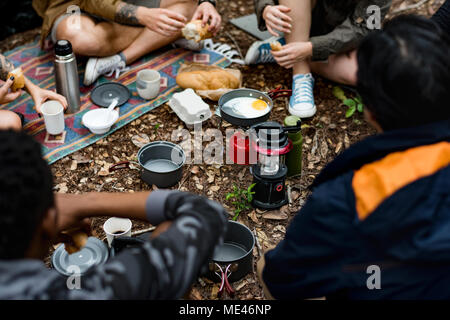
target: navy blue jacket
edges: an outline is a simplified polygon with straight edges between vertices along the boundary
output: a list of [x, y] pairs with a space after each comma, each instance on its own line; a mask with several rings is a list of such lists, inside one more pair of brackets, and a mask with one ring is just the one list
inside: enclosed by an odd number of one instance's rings
[[[285, 239], [273, 250], [266, 253], [263, 280], [271, 294], [278, 299], [294, 299], [319, 297], [357, 299], [450, 299], [450, 120], [441, 122], [408, 129], [391, 131], [370, 137], [346, 150], [325, 168], [313, 183], [313, 192], [305, 205], [294, 218], [287, 231]], [[372, 265], [379, 267], [380, 289], [369, 289], [367, 282], [375, 272], [366, 269]], [[399, 168], [398, 172], [388, 172], [394, 168]]]

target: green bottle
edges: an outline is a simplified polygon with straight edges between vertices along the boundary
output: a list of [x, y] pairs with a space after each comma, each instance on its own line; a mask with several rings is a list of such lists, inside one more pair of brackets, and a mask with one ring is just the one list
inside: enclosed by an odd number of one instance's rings
[[[292, 177], [300, 175], [302, 170], [302, 147], [303, 139], [302, 134], [300, 130], [296, 132], [289, 132], [288, 137], [292, 142], [293, 148], [286, 156], [285, 162], [288, 169], [287, 177]], [[284, 121], [284, 125], [289, 127], [296, 126], [298, 121], [301, 120], [299, 117], [290, 115], [286, 117]]]

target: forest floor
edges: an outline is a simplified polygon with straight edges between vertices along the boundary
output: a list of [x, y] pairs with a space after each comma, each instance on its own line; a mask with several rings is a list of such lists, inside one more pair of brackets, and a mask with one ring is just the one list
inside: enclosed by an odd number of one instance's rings
[[[347, 107], [333, 95], [332, 91], [335, 84], [317, 76], [314, 92], [318, 112], [312, 119], [303, 121], [303, 171], [301, 177], [287, 180], [290, 202], [279, 210], [267, 212], [259, 210], [249, 210], [239, 214], [238, 221], [248, 226], [256, 235], [260, 248], [254, 250], [254, 259], [255, 265], [261, 254], [273, 247], [284, 237], [288, 224], [305, 202], [309, 194], [308, 187], [323, 167], [352, 144], [376, 132], [364, 120], [362, 113], [357, 112], [351, 117], [346, 117]], [[125, 160], [135, 160], [141, 142], [160, 140], [171, 141], [172, 130], [185, 127], [183, 122], [173, 113], [168, 105], [164, 105], [148, 113], [93, 145], [66, 157], [51, 165], [55, 180], [55, 192], [80, 193], [96, 191], [111, 192], [135, 192], [156, 189], [141, 181], [138, 168], [108, 173], [106, 169], [112, 164]], [[233, 190], [233, 185], [243, 189], [248, 187], [252, 182], [252, 176], [249, 171], [248, 167], [228, 164], [218, 165], [197, 164], [185, 166], [182, 182], [175, 189], [193, 192], [213, 199], [224, 205], [232, 218], [234, 206], [225, 199], [227, 194]], [[218, 8], [223, 18], [223, 29], [214, 41], [226, 43], [234, 47], [238, 46], [243, 55], [256, 39], [230, 24], [230, 19], [253, 13], [253, 0], [237, 0], [235, 1], [218, 1]], [[230, 67], [241, 69], [244, 76], [242, 86], [262, 91], [267, 91], [279, 87], [290, 89], [292, 81], [291, 73], [275, 64], [248, 66], [234, 64]], [[243, 279], [233, 284], [237, 294], [232, 299], [265, 299], [263, 292], [257, 280], [256, 272], [249, 274]], [[219, 285], [204, 278], [200, 278], [187, 296], [188, 299], [217, 299]], [[38, 28], [0, 40], [0, 52], [4, 52], [34, 39], [40, 33]], [[276, 100], [270, 119], [282, 123], [287, 114], [287, 98]], [[429, 16], [438, 9], [443, 0], [428, 1], [418, 8], [406, 11], [408, 13], [418, 13]], [[390, 16], [397, 10], [403, 9], [420, 1], [411, 0], [394, 0]], [[93, 219], [93, 229], [100, 238], [105, 237], [101, 226], [107, 217]], [[219, 121], [216, 115], [203, 126], [204, 130], [208, 128], [218, 128]], [[148, 224], [138, 221], [133, 221], [133, 231], [149, 228]], [[354, 97], [354, 92], [345, 89], [346, 96]], [[231, 126], [224, 124], [221, 129], [225, 135], [225, 130]]]

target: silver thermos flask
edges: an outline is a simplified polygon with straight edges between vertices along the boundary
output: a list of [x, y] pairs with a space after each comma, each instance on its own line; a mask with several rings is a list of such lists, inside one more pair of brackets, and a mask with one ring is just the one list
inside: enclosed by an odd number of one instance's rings
[[58, 40], [54, 48], [55, 54], [56, 91], [67, 99], [68, 105], [67, 113], [77, 113], [80, 109], [80, 100], [79, 79], [76, 58], [73, 52], [71, 43], [67, 40]]

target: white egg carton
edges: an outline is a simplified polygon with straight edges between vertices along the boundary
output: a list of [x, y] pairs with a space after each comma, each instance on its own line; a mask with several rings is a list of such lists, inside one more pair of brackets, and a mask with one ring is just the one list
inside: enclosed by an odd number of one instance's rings
[[168, 104], [181, 120], [191, 129], [196, 123], [201, 123], [209, 119], [212, 115], [209, 105], [204, 102], [201, 97], [196, 94], [194, 90], [190, 89], [190, 88], [178, 93], [175, 93], [171, 99], [170, 99]]

